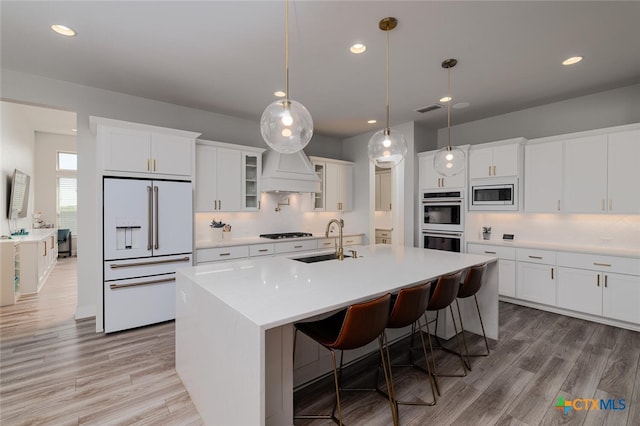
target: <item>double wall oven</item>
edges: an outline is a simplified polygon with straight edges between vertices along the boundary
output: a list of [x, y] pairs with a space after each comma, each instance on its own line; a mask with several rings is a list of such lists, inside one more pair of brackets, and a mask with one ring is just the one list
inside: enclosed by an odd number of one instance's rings
[[420, 248], [434, 249], [457, 252], [462, 252], [464, 245], [464, 217], [465, 207], [463, 190], [448, 190], [446, 191], [423, 191], [421, 194], [421, 212], [420, 216], [421, 224]]

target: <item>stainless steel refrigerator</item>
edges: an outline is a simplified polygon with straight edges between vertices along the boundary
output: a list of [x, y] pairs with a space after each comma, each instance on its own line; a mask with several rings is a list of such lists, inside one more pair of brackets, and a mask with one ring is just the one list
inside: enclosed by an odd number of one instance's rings
[[107, 333], [175, 319], [175, 272], [177, 268], [192, 265], [193, 211], [191, 182], [176, 181], [104, 177], [103, 185], [104, 299], [104, 329]]

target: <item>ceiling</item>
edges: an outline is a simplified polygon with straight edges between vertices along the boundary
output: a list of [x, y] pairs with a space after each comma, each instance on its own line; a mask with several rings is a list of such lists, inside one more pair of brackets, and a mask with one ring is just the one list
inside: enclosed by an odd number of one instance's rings
[[[460, 62], [452, 71], [453, 104], [468, 102], [468, 108], [452, 110], [452, 124], [457, 124], [640, 82], [640, 2], [544, 1], [487, 2], [483, 1], [290, 1], [290, 96], [305, 105], [312, 114], [316, 133], [344, 138], [384, 127], [386, 34], [377, 28], [380, 18], [395, 16], [400, 23], [390, 34], [390, 81], [391, 125], [417, 120], [432, 128], [446, 127], [446, 108], [422, 114], [414, 110], [437, 102], [447, 91], [447, 75], [440, 62], [454, 57]], [[1, 63], [4, 68], [234, 116], [258, 121], [264, 108], [275, 99], [273, 91], [284, 90], [284, 1], [45, 1], [1, 1]], [[69, 39], [56, 34], [49, 27], [55, 23], [72, 26], [79, 34]], [[369, 47], [363, 55], [350, 54], [349, 45], [360, 41]], [[581, 63], [568, 67], [560, 65], [563, 59], [576, 55], [585, 57]], [[378, 119], [378, 124], [367, 124], [368, 119]]]

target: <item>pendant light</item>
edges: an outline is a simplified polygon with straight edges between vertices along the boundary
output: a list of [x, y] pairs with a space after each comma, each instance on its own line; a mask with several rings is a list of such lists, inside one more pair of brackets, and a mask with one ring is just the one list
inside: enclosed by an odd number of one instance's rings
[[368, 155], [371, 161], [377, 166], [381, 168], [392, 168], [401, 162], [407, 154], [407, 144], [403, 134], [395, 130], [390, 129], [390, 124], [389, 113], [390, 109], [389, 104], [389, 32], [395, 28], [398, 22], [396, 18], [392, 17], [383, 18], [379, 23], [379, 28], [387, 33], [387, 48], [386, 52], [387, 56], [386, 65], [386, 127], [373, 135], [369, 141], [368, 146]]
[[452, 101], [451, 92], [451, 70], [457, 63], [457, 59], [448, 59], [442, 62], [442, 67], [448, 69], [448, 92], [447, 113], [447, 125], [448, 133], [447, 146], [439, 150], [434, 157], [434, 168], [440, 175], [447, 176], [454, 176], [462, 172], [465, 167], [465, 154], [463, 150], [451, 146], [451, 105]]
[[289, 9], [288, 0], [285, 0], [285, 97], [270, 104], [264, 111], [261, 117], [260, 128], [263, 139], [274, 150], [286, 154], [294, 153], [303, 149], [309, 142], [313, 134], [313, 122], [309, 111], [299, 102], [290, 99], [289, 86]]

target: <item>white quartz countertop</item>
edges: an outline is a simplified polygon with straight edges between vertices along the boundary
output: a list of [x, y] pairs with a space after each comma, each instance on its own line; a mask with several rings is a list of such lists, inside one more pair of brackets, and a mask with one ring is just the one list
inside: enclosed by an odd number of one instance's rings
[[497, 259], [493, 257], [388, 245], [372, 245], [368, 246], [349, 246], [357, 251], [358, 259], [347, 258], [343, 261], [333, 260], [307, 264], [292, 259], [305, 256], [299, 253], [286, 257], [265, 257], [227, 262], [219, 262], [178, 270], [178, 280], [182, 280], [181, 274], [216, 297], [263, 329], [268, 329], [335, 310], [348, 304], [368, 299], [431, 279], [447, 273]]
[[607, 246], [592, 246], [565, 244], [522, 241], [517, 240], [512, 242], [497, 240], [467, 240], [467, 243], [480, 244], [503, 247], [527, 248], [547, 250], [592, 254], [619, 256], [623, 257], [640, 258], [640, 248], [631, 248]]
[[[298, 241], [305, 240], [322, 239], [327, 238], [323, 232], [322, 234], [314, 234], [309, 237], [290, 238], [280, 239], [273, 239], [256, 237], [238, 238], [234, 238], [230, 240], [217, 241], [205, 240], [197, 240], [195, 246], [196, 249], [209, 248], [224, 247], [248, 245], [254, 245], [259, 244]], [[348, 233], [345, 232], [342, 238], [365, 235], [361, 233]], [[338, 237], [338, 232], [329, 233], [329, 238]]]

